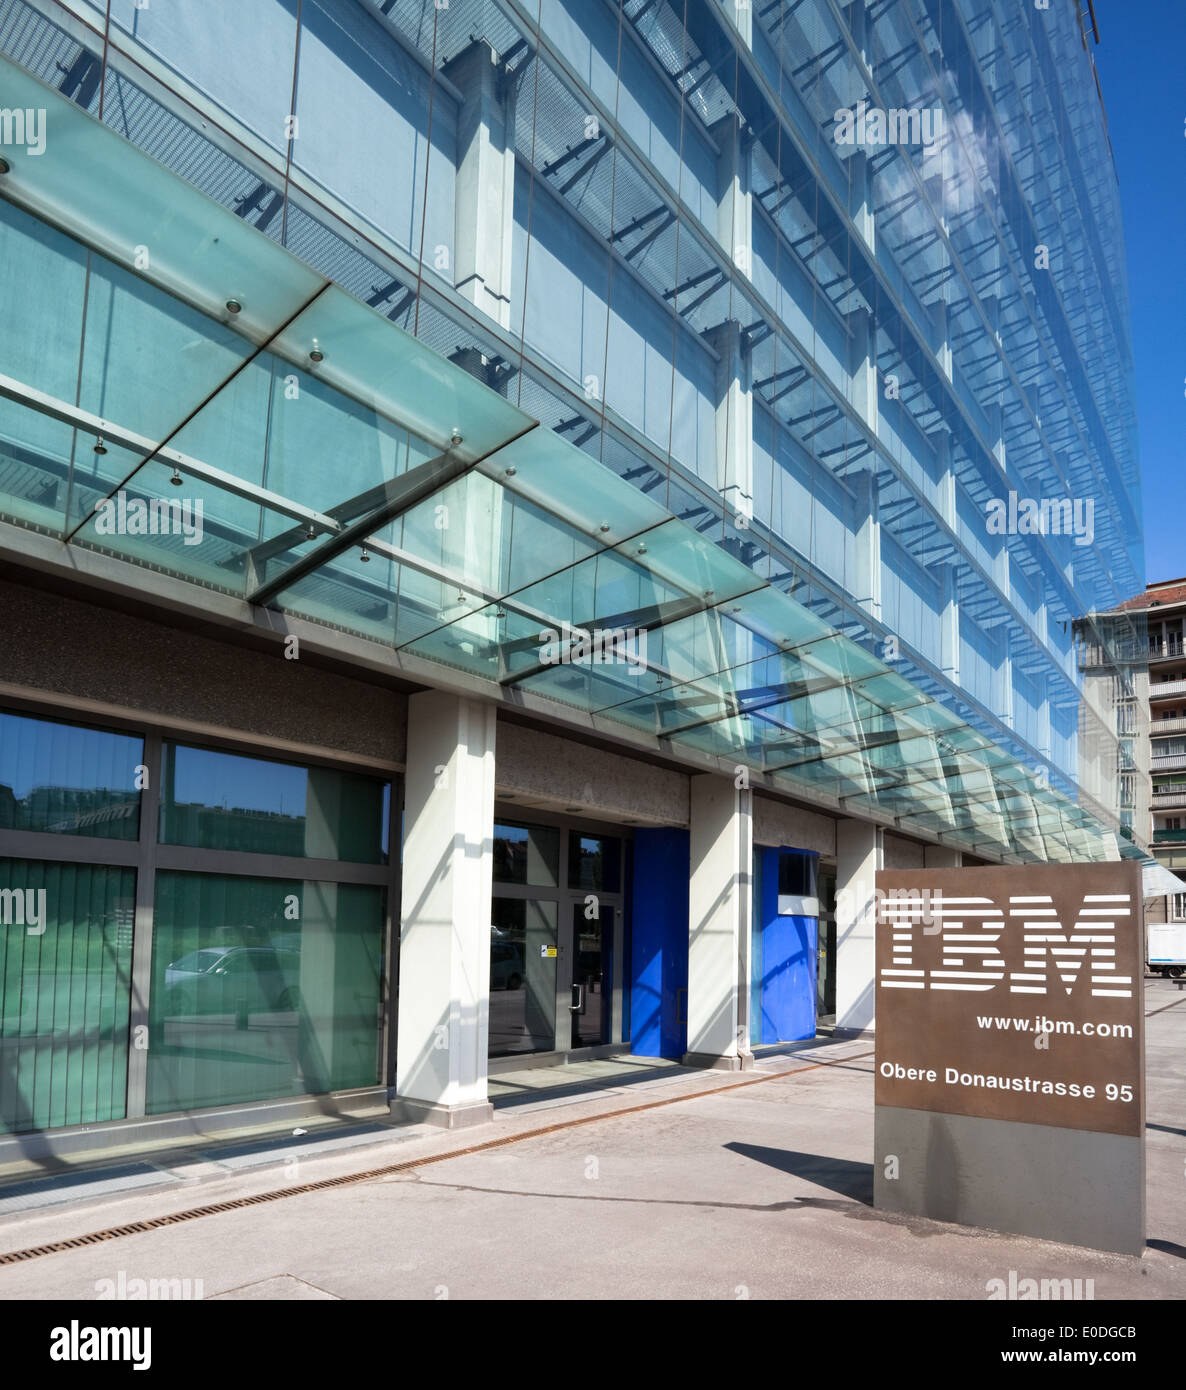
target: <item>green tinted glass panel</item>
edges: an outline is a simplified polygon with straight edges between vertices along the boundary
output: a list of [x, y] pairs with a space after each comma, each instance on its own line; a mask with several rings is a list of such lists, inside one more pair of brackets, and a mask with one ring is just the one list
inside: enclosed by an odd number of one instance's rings
[[0, 1132], [20, 1132], [119, 1119], [125, 1115], [130, 983], [136, 874], [132, 869], [0, 859], [0, 1086]]
[[169, 844], [367, 863], [386, 863], [384, 827], [388, 784], [376, 779], [333, 769], [300, 766], [167, 743], [164, 750], [161, 814], [161, 841]]
[[135, 841], [139, 833], [139, 791], [135, 789], [136, 771], [144, 756], [141, 738], [0, 712], [0, 829], [24, 830]]
[[156, 878], [147, 1092], [147, 1112], [154, 1114], [377, 1084], [379, 1077], [379, 1011], [385, 893], [378, 887], [289, 880], [162, 872]]

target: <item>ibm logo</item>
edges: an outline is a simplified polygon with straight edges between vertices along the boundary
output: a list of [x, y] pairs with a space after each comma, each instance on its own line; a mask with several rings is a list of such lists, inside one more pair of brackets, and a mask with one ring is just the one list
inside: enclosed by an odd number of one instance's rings
[[[882, 988], [984, 992], [995, 988], [1007, 978], [1010, 994], [1057, 994], [1060, 983], [1067, 996], [1081, 980], [1089, 979], [1091, 997], [1133, 998], [1134, 978], [1116, 974], [1116, 939], [1118, 926], [1133, 916], [1133, 901], [1128, 894], [1086, 894], [1068, 932], [1048, 895], [1010, 896], [1004, 909], [991, 898], [912, 893], [887, 898], [881, 902], [879, 929], [891, 933], [891, 964], [879, 971]], [[926, 935], [939, 934], [943, 953], [938, 967], [925, 970], [915, 965], [914, 947], [920, 927]], [[1000, 945], [1015, 943], [1020, 932], [1020, 969], [1008, 969]]]

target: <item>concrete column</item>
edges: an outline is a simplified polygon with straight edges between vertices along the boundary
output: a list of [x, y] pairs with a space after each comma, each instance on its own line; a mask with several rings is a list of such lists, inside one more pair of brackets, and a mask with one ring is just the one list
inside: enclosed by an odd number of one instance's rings
[[1039, 706], [1039, 722], [1037, 742], [1038, 751], [1044, 759], [1050, 759], [1052, 755], [1052, 745], [1049, 688], [1049, 679], [1044, 677], [1045, 683]]
[[850, 393], [853, 404], [862, 420], [875, 435], [878, 428], [878, 386], [876, 364], [876, 347], [875, 326], [872, 314], [866, 309], [855, 309], [845, 317], [849, 333], [849, 355]]
[[735, 519], [743, 516], [747, 522], [753, 518], [753, 407], [751, 357], [740, 324], [733, 319], [707, 332], [704, 336], [718, 354], [716, 369], [716, 439], [717, 487]]
[[748, 1012], [752, 910], [752, 791], [737, 789], [730, 778], [710, 775], [692, 777], [690, 795], [690, 885], [689, 892], [688, 1049], [685, 1064], [737, 1070], [751, 1065]]
[[751, 143], [737, 114], [729, 114], [714, 124], [710, 130], [720, 150], [717, 163], [717, 234], [719, 242], [742, 274], [747, 276], [751, 274], [753, 199], [751, 185]]
[[504, 328], [510, 327], [510, 304], [515, 158], [513, 85], [507, 81], [492, 47], [483, 40], [474, 40], [442, 69], [465, 96], [458, 115], [458, 158], [455, 191], [455, 242], [453, 252], [454, 281], [459, 292]]
[[1015, 693], [1013, 675], [1012, 639], [1010, 633], [1006, 631], [1004, 653], [1002, 659], [1001, 672], [1003, 703], [1001, 715], [1002, 722], [1012, 729], [1015, 722]]
[[753, 15], [752, 6], [758, 0], [726, 0], [722, 7], [725, 13], [732, 21], [746, 45], [752, 47], [752, 33]]
[[869, 470], [854, 474], [851, 480], [855, 492], [854, 509], [854, 538], [855, 562], [851, 591], [860, 604], [875, 620], [880, 621], [882, 608], [882, 575], [878, 494], [876, 475]]
[[1012, 599], [1011, 564], [1011, 554], [1003, 538], [999, 549], [993, 559], [993, 577], [1002, 595], [1007, 599]]
[[957, 481], [951, 458], [951, 435], [947, 429], [939, 429], [926, 436], [934, 451], [939, 511], [948, 527], [954, 530], [958, 530]]
[[409, 697], [401, 924], [396, 1097], [391, 1110], [399, 1118], [457, 1128], [493, 1118], [486, 1092], [495, 761], [495, 707], [433, 690]]
[[950, 341], [948, 303], [944, 300], [939, 300], [932, 306], [935, 323], [936, 355], [941, 368], [951, 381], [953, 373], [953, 354]]
[[1001, 468], [1007, 471], [1006, 445], [1003, 437], [1004, 423], [1004, 414], [1003, 407], [999, 404], [989, 404], [984, 410], [990, 426], [989, 445]]
[[874, 1019], [876, 888], [875, 873], [884, 866], [884, 833], [881, 827], [868, 822], [848, 819], [837, 821], [837, 902], [836, 915], [837, 937], [836, 964], [837, 974], [836, 1023], [837, 1029], [861, 1031], [871, 1027]]
[[960, 607], [956, 582], [957, 570], [955, 564], [943, 564], [943, 594], [941, 616], [940, 647], [940, 668], [958, 686], [960, 677]]
[[851, 0], [843, 9], [844, 20], [849, 29], [855, 47], [861, 57], [862, 62], [868, 67], [868, 32], [866, 0]]

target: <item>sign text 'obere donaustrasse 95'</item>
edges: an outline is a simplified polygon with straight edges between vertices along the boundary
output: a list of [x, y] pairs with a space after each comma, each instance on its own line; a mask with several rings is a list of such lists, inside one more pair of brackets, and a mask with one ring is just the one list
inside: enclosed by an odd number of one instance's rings
[[1141, 1005], [1144, 962], [1140, 872], [1132, 863], [880, 871], [876, 880], [876, 1104], [1131, 1135], [1140, 1134], [1143, 1126]]

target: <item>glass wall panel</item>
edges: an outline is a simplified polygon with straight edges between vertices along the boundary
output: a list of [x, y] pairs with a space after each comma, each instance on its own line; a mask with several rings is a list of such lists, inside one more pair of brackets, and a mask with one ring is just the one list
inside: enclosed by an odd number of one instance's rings
[[155, 1114], [378, 1084], [379, 1078], [379, 1016], [384, 924], [384, 891], [372, 886], [161, 871], [156, 880], [147, 1094], [147, 1112]]
[[143, 760], [143, 741], [138, 737], [87, 728], [0, 711], [0, 830], [9, 829], [130, 840], [138, 838], [140, 793], [136, 788], [136, 770]]
[[114, 1120], [125, 1115], [132, 938], [136, 875], [131, 868], [63, 864], [0, 858], [0, 1132], [9, 1133]]
[[523, 1052], [551, 1051], [555, 1045], [557, 970], [557, 903], [553, 901], [495, 898], [491, 907], [491, 969], [489, 1031], [489, 1056], [495, 1056]]
[[376, 779], [335, 769], [301, 766], [168, 743], [164, 750], [160, 838], [163, 843], [365, 863], [385, 863], [389, 785]]
[[614, 893], [621, 890], [621, 841], [614, 837], [592, 836], [572, 831], [569, 840], [568, 875], [570, 888], [597, 890]]
[[560, 834], [557, 830], [543, 826], [500, 823], [494, 827], [494, 862], [493, 877], [495, 883], [522, 884], [545, 887], [558, 886]]

